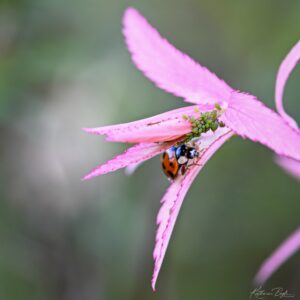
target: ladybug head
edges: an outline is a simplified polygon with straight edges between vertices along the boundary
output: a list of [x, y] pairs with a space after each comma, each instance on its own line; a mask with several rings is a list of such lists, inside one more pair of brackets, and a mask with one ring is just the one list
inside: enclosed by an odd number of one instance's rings
[[195, 148], [191, 147], [192, 148], [188, 148], [187, 151], [187, 157], [188, 159], [192, 159], [196, 157], [199, 157], [199, 153]]
[[199, 152], [193, 147], [185, 145], [187, 144], [183, 144], [177, 147], [175, 152], [176, 154], [176, 158], [179, 159], [183, 160], [183, 158], [188, 159], [192, 159], [196, 157], [199, 157]]

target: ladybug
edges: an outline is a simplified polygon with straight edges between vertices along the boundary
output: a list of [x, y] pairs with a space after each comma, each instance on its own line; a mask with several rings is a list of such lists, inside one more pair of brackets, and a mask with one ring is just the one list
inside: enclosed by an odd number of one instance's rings
[[196, 147], [189, 146], [186, 144], [180, 144], [182, 145], [174, 146], [172, 147], [163, 153], [161, 161], [164, 174], [169, 178], [173, 180], [174, 179], [181, 173], [183, 176], [187, 169], [190, 162], [194, 160], [194, 158], [199, 157], [199, 153], [196, 149]]

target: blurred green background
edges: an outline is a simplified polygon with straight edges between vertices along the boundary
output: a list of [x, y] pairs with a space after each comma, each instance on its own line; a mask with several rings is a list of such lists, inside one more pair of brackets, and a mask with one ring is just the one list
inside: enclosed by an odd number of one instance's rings
[[[91, 136], [82, 132], [81, 128], [131, 121], [186, 105], [180, 100], [157, 89], [135, 69], [124, 45], [121, 30], [121, 20], [124, 9], [129, 6], [135, 6], [175, 45], [215, 72], [235, 88], [253, 93], [273, 109], [275, 76], [280, 62], [300, 36], [300, 1], [261, 0], [243, 1], [191, 0], [183, 1], [51, 0], [2, 0], [0, 6], [0, 128], [1, 132], [0, 271], [0, 299], [62, 299], [66, 300], [121, 299], [206, 299], [248, 299], [252, 288], [252, 279], [261, 263], [284, 238], [299, 226], [300, 194], [300, 183], [284, 173], [274, 162], [273, 153], [260, 145], [234, 137], [213, 157], [195, 181], [187, 196], [174, 231], [158, 282], [156, 294], [151, 291], [152, 255], [156, 227], [155, 218], [168, 183], [161, 171], [158, 157], [146, 163], [130, 178], [121, 171], [81, 183], [80, 178], [95, 166], [123, 150], [125, 145], [106, 143], [103, 137]], [[298, 253], [271, 278], [266, 288], [281, 286], [296, 294], [295, 299], [300, 299], [300, 254]], [[285, 95], [285, 107], [300, 122], [299, 80], [300, 70], [299, 66], [289, 81]]]

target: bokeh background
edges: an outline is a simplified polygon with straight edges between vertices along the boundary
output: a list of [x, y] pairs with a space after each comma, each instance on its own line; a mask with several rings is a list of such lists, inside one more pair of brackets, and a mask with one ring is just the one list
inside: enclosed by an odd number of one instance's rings
[[[0, 129], [1, 133], [0, 244], [0, 299], [92, 300], [97, 299], [181, 299], [248, 299], [252, 288], [252, 279], [261, 263], [284, 238], [299, 226], [300, 194], [300, 183], [284, 173], [274, 162], [273, 153], [260, 145], [236, 137], [231, 139], [210, 161], [195, 181], [187, 196], [174, 231], [158, 282], [156, 293], [151, 292], [152, 252], [156, 227], [155, 221], [160, 199], [169, 184], [160, 169], [159, 158], [152, 159], [137, 170], [131, 177], [125, 176], [123, 170], [83, 183], [80, 178], [98, 164], [110, 158], [124, 149], [124, 145], [108, 143], [101, 137], [86, 135], [81, 128], [136, 120], [185, 105], [182, 101], [157, 89], [134, 68], [124, 44], [121, 32], [121, 20], [124, 9], [129, 6], [135, 6], [175, 45], [215, 72], [235, 88], [253, 93], [273, 109], [275, 76], [280, 62], [300, 36], [300, 2], [275, 0], [229, 1], [207, 0], [165, 1], [69, 0], [1, 0], [0, 9]], [[265, 288], [282, 287], [296, 294], [295, 299], [300, 299], [300, 254], [298, 253], [271, 278]], [[299, 66], [289, 81], [285, 95], [285, 105], [289, 113], [300, 121], [299, 81], [300, 70]]]

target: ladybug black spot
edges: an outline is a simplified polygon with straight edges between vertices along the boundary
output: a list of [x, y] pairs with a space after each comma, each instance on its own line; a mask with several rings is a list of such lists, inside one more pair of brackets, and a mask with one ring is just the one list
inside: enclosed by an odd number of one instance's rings
[[169, 171], [167, 172], [169, 176], [170, 176], [173, 180], [175, 176], [174, 175], [171, 171]]

